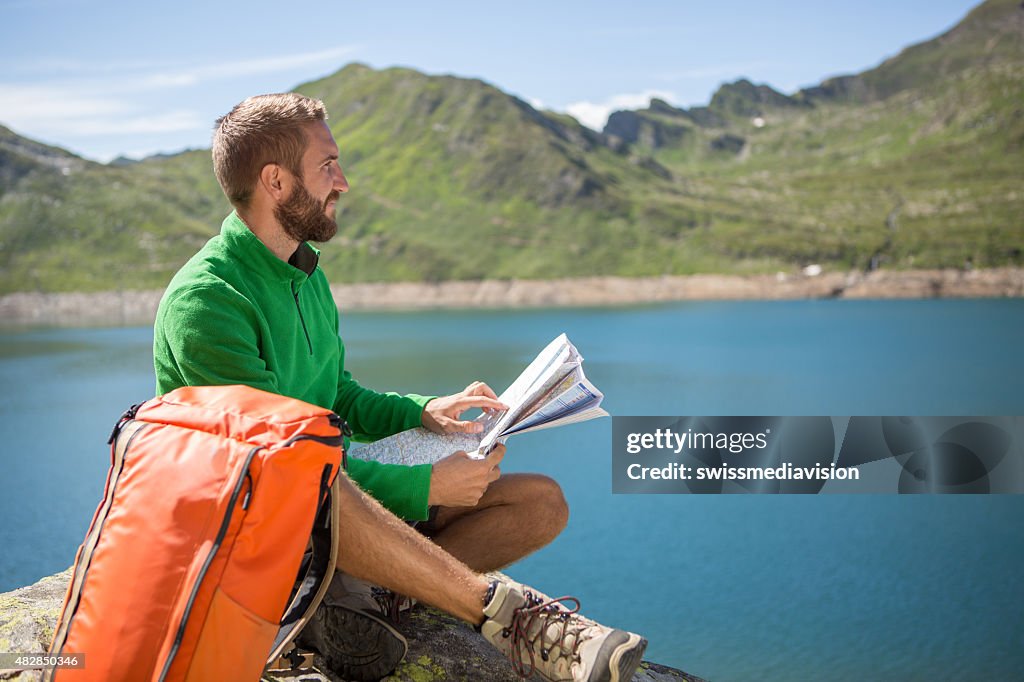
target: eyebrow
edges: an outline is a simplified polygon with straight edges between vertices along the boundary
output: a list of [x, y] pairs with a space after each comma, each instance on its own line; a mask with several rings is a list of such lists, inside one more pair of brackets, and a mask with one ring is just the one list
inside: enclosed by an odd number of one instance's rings
[[331, 161], [340, 159], [339, 154], [330, 154], [324, 157], [323, 156], [322, 162], [325, 161]]

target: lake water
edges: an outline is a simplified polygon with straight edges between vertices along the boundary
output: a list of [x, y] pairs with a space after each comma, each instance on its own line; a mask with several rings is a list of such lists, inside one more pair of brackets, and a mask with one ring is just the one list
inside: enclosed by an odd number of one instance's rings
[[[548, 592], [580, 596], [586, 613], [602, 621], [643, 633], [651, 640], [647, 657], [714, 680], [1019, 679], [1024, 668], [1024, 496], [613, 496], [611, 492], [610, 419], [515, 437], [510, 443], [505, 470], [546, 472], [562, 483], [572, 511], [569, 527], [554, 544], [510, 569], [511, 574]], [[609, 412], [626, 415], [1024, 415], [1024, 300], [968, 301], [820, 301], [691, 303], [637, 308], [343, 315], [342, 328], [353, 373], [366, 385], [385, 390], [449, 393], [479, 378], [501, 391], [548, 341], [564, 330], [585, 355], [587, 375], [606, 393]], [[0, 503], [0, 592], [25, 584], [69, 566], [100, 496], [108, 462], [107, 433], [123, 409], [153, 394], [149, 328], [6, 331], [0, 334], [0, 449], [4, 483]]]

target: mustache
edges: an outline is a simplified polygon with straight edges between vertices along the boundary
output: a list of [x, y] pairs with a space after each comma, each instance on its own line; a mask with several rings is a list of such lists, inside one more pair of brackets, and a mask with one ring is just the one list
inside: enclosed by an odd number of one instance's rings
[[326, 199], [324, 204], [325, 206], [332, 201], [339, 200], [341, 192], [336, 190], [332, 190]]

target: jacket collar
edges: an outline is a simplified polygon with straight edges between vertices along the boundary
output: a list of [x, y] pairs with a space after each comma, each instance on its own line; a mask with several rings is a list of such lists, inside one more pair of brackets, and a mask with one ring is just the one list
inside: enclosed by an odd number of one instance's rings
[[271, 280], [292, 283], [296, 292], [308, 279], [318, 267], [319, 251], [305, 242], [301, 243], [288, 262], [282, 261], [251, 231], [235, 210], [222, 222], [221, 237], [231, 250], [238, 252], [242, 263], [263, 277]]

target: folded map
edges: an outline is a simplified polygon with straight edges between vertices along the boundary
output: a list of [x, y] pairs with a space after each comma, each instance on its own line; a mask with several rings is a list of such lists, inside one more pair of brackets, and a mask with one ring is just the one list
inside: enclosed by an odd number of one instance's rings
[[475, 420], [483, 424], [483, 432], [475, 434], [436, 434], [424, 428], [412, 429], [358, 448], [352, 454], [358, 458], [394, 464], [414, 465], [434, 462], [460, 449], [475, 457], [484, 457], [496, 443], [503, 443], [511, 435], [579, 422], [609, 414], [599, 407], [604, 396], [584, 375], [582, 367], [583, 358], [564, 333], [549, 344], [498, 398], [509, 407], [508, 411], [492, 414], [484, 413]]

